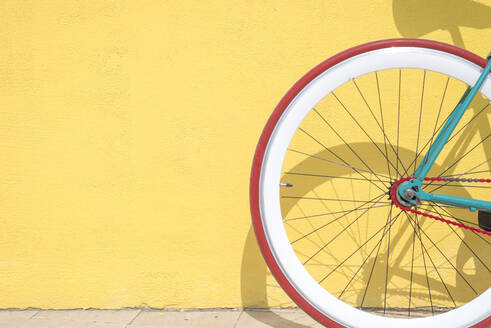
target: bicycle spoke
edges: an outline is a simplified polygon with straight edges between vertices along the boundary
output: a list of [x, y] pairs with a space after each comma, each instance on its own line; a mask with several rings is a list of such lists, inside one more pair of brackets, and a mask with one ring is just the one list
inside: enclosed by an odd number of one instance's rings
[[[461, 223], [465, 223], [478, 226], [478, 224], [473, 222], [472, 222], [457, 218], [449, 213], [442, 205], [439, 204], [432, 202], [443, 211], [445, 212], [447, 217], [451, 218]], [[483, 235], [474, 231], [471, 231], [474, 235], [489, 245], [491, 244], [491, 243], [486, 240], [483, 236]]]
[[356, 124], [364, 133], [372, 143], [382, 155], [397, 172], [400, 176], [399, 170], [398, 172], [396, 165], [395, 167], [392, 162], [388, 159], [381, 149], [378, 146], [373, 139], [366, 131], [356, 119], [354, 116], [341, 101], [336, 95], [333, 90], [331, 93], [342, 107]]
[[[488, 133], [488, 136], [487, 136], [463, 155], [444, 170], [438, 175], [437, 176], [437, 177], [441, 177], [442, 174], [446, 172], [452, 167], [454, 166], [461, 160], [471, 152], [478, 146], [483, 143], [486, 139], [488, 139], [490, 135]], [[434, 189], [433, 189], [429, 192], [431, 193], [441, 188], [442, 186], [439, 187]], [[488, 159], [482, 163], [478, 165], [479, 166], [491, 160], [491, 159]], [[431, 182], [430, 182], [428, 186], [431, 185], [433, 181]], [[476, 165], [475, 167], [470, 170], [472, 170], [477, 167]], [[446, 185], [450, 182], [448, 182], [443, 185]]]
[[[450, 177], [459, 176], [474, 174], [483, 173], [487, 173], [491, 172], [491, 170], [483, 170], [479, 171], [471, 172], [459, 174], [445, 175], [440, 176], [444, 178]], [[488, 159], [486, 162], [489, 161]]]
[[408, 317], [412, 316], [411, 315], [411, 307], [412, 289], [413, 277], [414, 259], [414, 254], [415, 242], [416, 230], [414, 229], [413, 231], [412, 248], [411, 266], [410, 283], [409, 297], [408, 312]]
[[[387, 293], [388, 277], [389, 269], [389, 265], [390, 247], [390, 228], [388, 231], [387, 254], [386, 267], [385, 293], [384, 294], [384, 307], [383, 312], [385, 316], [386, 313], [386, 309]], [[394, 207], [391, 207], [390, 210], [390, 216], [392, 216], [392, 208]]]
[[[347, 165], [349, 167], [353, 167], [349, 165], [346, 161], [336, 154], [329, 149], [318, 140], [302, 128], [297, 128], [305, 134], [307, 135], [313, 140], [320, 145], [325, 149], [335, 156], [337, 158]], [[377, 174], [376, 174], [364, 163], [370, 173], [374, 174], [380, 181], [380, 182], [384, 183], [379, 179]], [[366, 176], [364, 176], [355, 169], [355, 171], [364, 177]]]
[[[380, 180], [370, 179], [357, 178], [340, 176], [336, 176], [317, 174], [306, 173], [294, 172], [283, 172], [283, 174], [292, 175], [297, 175], [315, 177], [322, 177], [334, 179], [340, 179], [355, 180], [371, 182], [380, 182]], [[390, 182], [389, 180], [383, 180], [383, 182], [391, 183]]]
[[445, 254], [435, 243], [426, 233], [419, 225], [418, 227], [418, 231], [423, 233], [423, 234], [439, 252], [442, 256], [453, 268], [458, 275], [463, 279], [472, 291], [477, 295], [478, 295], [477, 291], [476, 291], [463, 275], [451, 262]]
[[420, 135], [421, 123], [423, 107], [424, 93], [426, 77], [426, 70], [424, 70], [423, 80], [421, 98], [420, 107], [418, 124], [417, 137], [415, 153], [414, 166], [415, 171], [417, 167], [417, 157], [419, 142]]
[[[422, 255], [425, 271], [426, 280], [427, 284], [428, 292], [430, 303], [432, 314], [434, 314], [434, 310], [433, 305], [431, 291], [429, 280], [428, 272], [427, 269], [426, 262], [423, 249], [423, 243], [421, 238], [419, 238], [421, 246], [421, 249]], [[414, 219], [416, 223], [417, 229], [419, 236], [421, 233], [421, 226], [420, 226], [417, 214], [416, 214]], [[429, 258], [429, 253], [428, 256]]]
[[463, 155], [459, 158], [456, 160], [442, 172], [437, 176], [439, 177], [444, 173], [454, 166], [466, 156], [479, 146], [481, 144], [485, 142], [491, 135], [491, 134], [488, 134], [488, 135], [475, 145]]
[[[385, 152], [384, 156], [387, 162], [387, 165], [391, 164], [393, 166], [389, 160], [388, 157], [387, 146], [387, 142], [388, 142], [395, 154], [395, 152], [396, 152], [392, 144], [386, 134], [384, 129], [380, 124], [376, 118], [371, 108], [363, 94], [360, 89], [356, 83], [355, 79], [352, 79], [352, 81], [355, 86], [372, 116], [377, 124], [377, 125], [381, 131], [384, 137]], [[407, 170], [404, 166], [402, 162], [399, 158], [396, 159], [399, 160], [399, 161], [405, 172], [405, 175], [408, 175]], [[389, 176], [390, 174], [390, 170], [388, 170], [389, 172]]]
[[[315, 232], [331, 224], [332, 223], [337, 221], [352, 212], [352, 211], [346, 213], [327, 223], [323, 225], [322, 225], [314, 230], [295, 240], [289, 243], [292, 244], [293, 244]], [[365, 205], [371, 202], [379, 199], [385, 195], [383, 194], [381, 194], [366, 202], [365, 202], [353, 210], [353, 211], [356, 210], [364, 205]]]
[[[448, 80], [443, 94], [442, 99], [436, 121], [435, 122], [435, 126], [432, 134], [430, 138], [416, 155], [414, 160], [410, 163], [409, 168], [414, 164], [415, 169], [417, 167], [415, 164], [420, 156], [421, 156], [428, 146], [432, 146], [434, 139], [437, 133], [439, 133], [441, 129], [445, 124], [450, 116], [453, 112], [449, 113], [445, 119], [440, 125], [437, 130], [436, 128], [442, 107], [448, 85]], [[487, 109], [490, 108], [490, 103], [488, 103], [481, 109], [468, 121], [456, 132], [449, 138], [445, 144], [447, 144], [459, 134], [463, 131], [465, 127], [469, 124], [477, 117]]]
[[[313, 240], [309, 238], [306, 239], [309, 241], [315, 246], [320, 248], [321, 247], [318, 243]], [[326, 254], [330, 255], [331, 256], [336, 260], [338, 260], [335, 255], [331, 252], [327, 250], [324, 250]], [[302, 233], [299, 230], [292, 226], [288, 224], [289, 227], [294, 231], [298, 233]], [[297, 253], [302, 256], [307, 257], [307, 255], [297, 250], [296, 251]], [[322, 238], [319, 234], [316, 233], [316, 235], [320, 240], [323, 244], [324, 242]], [[322, 263], [314, 260], [315, 263], [316, 261], [318, 265], [322, 265]], [[349, 270], [351, 271], [352, 270], [348, 268], [348, 270]], [[311, 227], [313, 228], [312, 224]]]
[[320, 249], [304, 262], [303, 261], [303, 266], [318, 254], [332, 242], [344, 232], [349, 227], [359, 220], [373, 205], [372, 206], [368, 208], [361, 214], [348, 225], [345, 227], [337, 234], [332, 238]]
[[[459, 177], [463, 175], [476, 173], [475, 172], [473, 172], [473, 170], [486, 163], [490, 161], [491, 161], [491, 158], [484, 161], [470, 169], [465, 172], [464, 173], [451, 175], [452, 176]], [[431, 191], [432, 192], [433, 192], [439, 189], [444, 186], [441, 186]], [[450, 181], [447, 181], [447, 182], [442, 185], [446, 185], [450, 183]]]
[[486, 109], [489, 108], [490, 104], [489, 103], [486, 105], [476, 114], [467, 122], [455, 133], [449, 138], [445, 144], [447, 144], [454, 138], [469, 124], [480, 114]]
[[[350, 168], [360, 175], [366, 180], [370, 180], [360, 173], [361, 172], [371, 173], [372, 172], [366, 170], [355, 167], [350, 165], [346, 163], [340, 163], [324, 158], [314, 155], [309, 154], [289, 148], [288, 150], [297, 153], [302, 154], [309, 157], [325, 161], [334, 164]], [[388, 178], [387, 176], [374, 174], [376, 175], [378, 180], [383, 183], [379, 177]], [[380, 187], [372, 182], [370, 183], [372, 184], [382, 191], [385, 192], [385, 190]]]
[[[326, 279], [356, 253], [371, 240], [383, 230], [384, 230], [381, 237], [379, 241], [373, 248], [354, 274], [339, 296], [337, 297], [340, 298], [356, 275], [360, 271], [364, 264], [383, 239], [385, 235], [385, 230], [387, 227], [388, 223], [387, 223], [378, 230], [369, 238], [362, 244], [358, 248], [342, 261], [332, 270], [319, 281], [317, 282], [322, 283]], [[392, 219], [389, 225], [389, 229], [395, 222], [399, 216], [398, 215]]]
[[315, 197], [295, 196], [280, 196], [280, 198], [294, 199], [298, 199], [317, 200], [324, 200], [331, 201], [344, 202], [348, 202], [361, 203], [359, 202], [365, 203], [369, 202], [376, 203], [383, 203], [388, 204], [391, 202], [387, 201], [380, 201], [360, 200], [343, 199], [333, 198], [327, 198]]
[[[399, 136], [400, 120], [401, 96], [401, 82], [402, 72], [400, 68], [399, 70], [399, 77], [398, 100], [398, 106], [397, 125], [397, 150], [396, 157], [399, 158]], [[399, 161], [396, 161], [396, 166], [397, 166], [396, 170], [399, 178], [401, 178], [401, 176], [399, 173], [398, 169], [398, 165]]]
[[359, 155], [341, 136], [332, 126], [333, 125], [329, 124], [327, 120], [317, 111], [315, 107], [312, 109], [322, 120], [338, 137], [341, 141], [345, 143], [345, 144], [350, 150], [364, 165], [370, 172], [374, 174], [373, 171], [368, 165]]
[[[440, 280], [453, 304], [456, 306], [456, 304], [453, 297], [450, 292], [434, 262], [425, 246], [424, 245], [422, 241], [421, 235], [421, 231], [423, 231], [418, 222], [418, 231], [417, 235], [420, 242], [421, 247], [427, 255]], [[416, 223], [407, 212], [404, 212], [408, 218], [411, 224], [415, 230], [416, 232]], [[427, 280], [427, 283], [429, 287], [429, 280]], [[431, 297], [431, 292], [429, 295], [430, 299]], [[432, 309], [432, 313], [434, 313], [433, 310], [433, 306]], [[428, 278], [428, 276], [426, 273], [426, 277]], [[425, 266], [425, 271], [426, 269], [426, 264]]]
[[[478, 167], [490, 161], [491, 161], [491, 159], [488, 159], [484, 161], [470, 169], [465, 172], [460, 174], [455, 174], [451, 176], [453, 176], [457, 177], [457, 178], [463, 175], [475, 173], [476, 172], [470, 172], [472, 171]], [[433, 192], [443, 187], [444, 186], [448, 185], [450, 182], [449, 180], [438, 187], [432, 190], [431, 192]], [[431, 183], [430, 181], [429, 186]]]
[[[459, 219], [459, 222], [464, 222], [471, 225], [478, 226], [478, 223], [476, 223], [469, 221], [461, 219]], [[436, 214], [440, 214], [436, 212], [429, 209], [426, 209], [425, 212]], [[449, 218], [453, 218], [453, 219], [457, 220], [457, 218], [447, 215], [443, 215]], [[437, 205], [437, 203], [431, 202], [429, 202], [429, 204], [433, 204]], [[454, 207], [450, 207], [448, 208], [459, 209], [455, 207]]]
[[[448, 114], [444, 121], [442, 122], [436, 131], [434, 131], [432, 135], [421, 149], [419, 153], [417, 154], [416, 158], [419, 158], [429, 145], [431, 149], [431, 146], [434, 140], [433, 140], [443, 127], [453, 113], [457, 108], [454, 108], [454, 110]], [[414, 161], [409, 165], [412, 166], [414, 162]], [[452, 139], [453, 137], [449, 138]], [[470, 122], [469, 120], [468, 124]], [[447, 142], [449, 141], [448, 139]]]
[[[447, 225], [452, 231], [460, 240], [468, 249], [475, 257], [488, 271], [489, 272], [490, 271], [486, 264], [483, 261], [474, 251], [465, 241], [455, 230], [452, 226], [452, 225], [449, 224]], [[430, 205], [436, 212], [439, 216], [443, 216], [442, 215], [434, 206], [430, 204]]]
[[[384, 131], [384, 136], [385, 134], [385, 128], [383, 114], [381, 98], [381, 95], [378, 77], [378, 75], [376, 71], [375, 74], [377, 89], [378, 99], [380, 112], [382, 127], [382, 131]], [[388, 154], [386, 140], [384, 137], [384, 142], [385, 152], [388, 159]], [[388, 161], [387, 162], [387, 171], [389, 176], [391, 177], [390, 167]]]
[[[359, 209], [354, 209], [338, 211], [334, 212], [325, 213], [313, 215], [298, 217], [283, 219], [284, 222], [288, 221], [292, 221], [296, 220], [305, 219], [316, 218], [329, 215], [344, 213], [349, 212], [357, 211], [366, 209], [368, 208], [357, 208]], [[374, 206], [371, 208], [377, 208], [390, 206], [390, 204], [385, 205]]]
[[[439, 108], [438, 113], [436, 118], [434, 127], [432, 135], [430, 139], [430, 149], [433, 144], [433, 141], [437, 131], [436, 129], [443, 105], [444, 101], [447, 91], [450, 79], [450, 76], [448, 76], [447, 79], [443, 93]], [[419, 155], [419, 154], [415, 157], [417, 158]], [[415, 168], [417, 167], [415, 164]]]
[[[380, 250], [381, 242], [382, 238], [383, 240], [383, 235], [382, 237], [379, 244], [379, 245], [374, 261], [372, 267], [370, 271], [369, 277], [367, 282], [360, 305], [360, 308], [363, 308], [363, 304], [369, 287], [370, 285], [371, 279], [374, 271], [375, 265], [377, 262], [378, 255]], [[392, 218], [391, 217], [391, 211], [389, 211], [387, 215], [386, 224], [387, 225]]]

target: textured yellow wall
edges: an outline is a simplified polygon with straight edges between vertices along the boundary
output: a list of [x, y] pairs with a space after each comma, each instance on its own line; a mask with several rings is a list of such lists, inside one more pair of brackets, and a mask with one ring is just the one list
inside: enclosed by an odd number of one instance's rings
[[174, 307], [225, 307], [289, 305], [288, 300], [272, 283], [251, 233], [248, 199], [248, 181], [251, 160], [259, 134], [270, 113], [285, 91], [311, 67], [341, 50], [367, 41], [395, 37], [422, 37], [456, 44], [484, 56], [491, 50], [491, 5], [488, 0], [474, 1], [461, 0], [403, 1], [396, 0], [266, 1], [37, 1], [1, 0], [0, 9], [0, 308], [17, 307], [65, 308], [86, 307], [113, 308], [131, 306]]

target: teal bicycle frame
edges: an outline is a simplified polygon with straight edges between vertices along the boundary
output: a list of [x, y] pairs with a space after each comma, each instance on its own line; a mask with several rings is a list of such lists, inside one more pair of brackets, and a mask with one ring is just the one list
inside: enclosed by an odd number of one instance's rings
[[413, 195], [423, 201], [429, 201], [463, 208], [467, 208], [473, 211], [479, 210], [489, 212], [491, 212], [491, 202], [487, 201], [434, 193], [427, 193], [423, 191], [421, 186], [427, 174], [460, 120], [484, 82], [486, 78], [491, 72], [491, 53], [488, 57], [488, 63], [475, 84], [472, 88], [468, 88], [455, 108], [418, 167], [414, 174], [414, 178], [402, 184], [398, 191], [401, 197], [410, 203], [416, 206], [417, 202], [413, 199], [408, 199], [405, 195], [405, 190], [412, 189]]

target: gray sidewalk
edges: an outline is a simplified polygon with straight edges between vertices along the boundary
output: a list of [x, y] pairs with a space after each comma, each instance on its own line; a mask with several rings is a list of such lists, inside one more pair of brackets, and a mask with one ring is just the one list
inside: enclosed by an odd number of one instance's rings
[[33, 310], [0, 310], [0, 327], [11, 328], [62, 328], [67, 327], [82, 328], [149, 328], [166, 327], [179, 328], [192, 327], [215, 328], [265, 328], [269, 327], [280, 328], [299, 328], [322, 327], [299, 309], [247, 310], [224, 310], [220, 309], [212, 310], [176, 311], [167, 311], [136, 309], [106, 310]]

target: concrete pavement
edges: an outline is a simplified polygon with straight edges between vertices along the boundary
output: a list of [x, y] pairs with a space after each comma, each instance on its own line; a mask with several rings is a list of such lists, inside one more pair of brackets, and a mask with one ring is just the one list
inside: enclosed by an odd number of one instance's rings
[[245, 310], [226, 310], [222, 309], [208, 310], [193, 310], [185, 311], [134, 309], [106, 310], [83, 309], [71, 310], [43, 310], [30, 309], [26, 310], [0, 310], [0, 328], [7, 328], [101, 328], [156, 328], [161, 327], [184, 328], [196, 327], [211, 328], [309, 328], [313, 327], [318, 328], [323, 327], [298, 309]]

